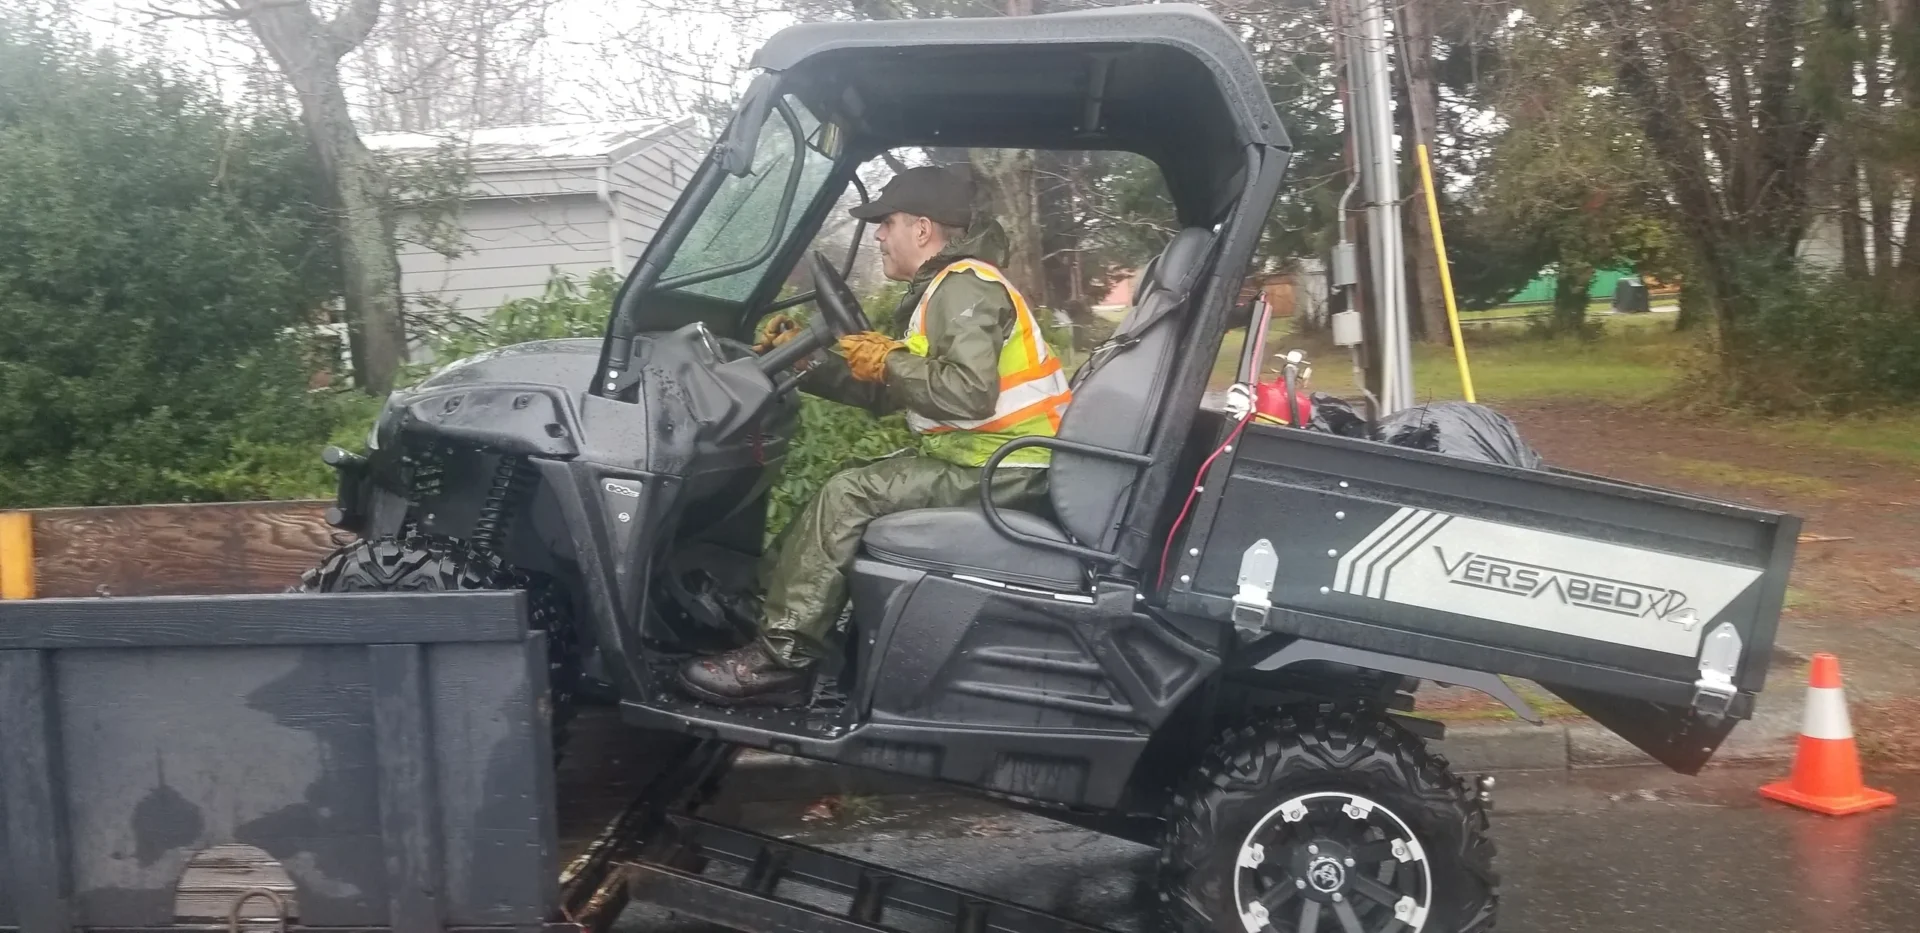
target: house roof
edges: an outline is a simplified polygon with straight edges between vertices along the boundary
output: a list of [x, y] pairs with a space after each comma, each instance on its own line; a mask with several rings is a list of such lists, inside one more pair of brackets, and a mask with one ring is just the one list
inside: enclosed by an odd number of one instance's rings
[[574, 162], [617, 158], [667, 135], [663, 130], [695, 127], [696, 117], [681, 118], [509, 125], [446, 133], [375, 133], [362, 136], [369, 149], [401, 155], [430, 153], [449, 143], [463, 148], [480, 171], [486, 163], [515, 162]]

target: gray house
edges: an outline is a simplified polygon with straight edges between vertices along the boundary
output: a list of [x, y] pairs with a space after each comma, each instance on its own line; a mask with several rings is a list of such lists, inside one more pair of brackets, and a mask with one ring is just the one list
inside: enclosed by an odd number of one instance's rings
[[[1845, 259], [1844, 240], [1840, 215], [1846, 209], [1843, 203], [1816, 204], [1806, 230], [1797, 248], [1797, 256], [1803, 267], [1820, 272], [1834, 272], [1842, 269]], [[1910, 214], [1911, 199], [1897, 196], [1893, 201], [1891, 241], [1897, 250], [1905, 252], [1901, 244], [1906, 243], [1906, 221]], [[1870, 268], [1885, 268], [1897, 260], [1895, 256], [1881, 257], [1874, 255], [1872, 232], [1866, 232], [1866, 253]], [[1871, 214], [1871, 203], [1864, 198], [1853, 209], [1864, 225]]]
[[[636, 261], [704, 155], [707, 137], [705, 123], [694, 116], [679, 119], [502, 126], [477, 130], [452, 139], [471, 159], [471, 179], [459, 217], [462, 254], [451, 258], [419, 244], [401, 244], [402, 288], [413, 301], [451, 306], [477, 317], [513, 298], [539, 295], [556, 269], [583, 277], [607, 266], [623, 273]], [[369, 148], [396, 157], [431, 154], [448, 142], [449, 136], [388, 132], [364, 137]], [[414, 219], [404, 214], [399, 219], [403, 230]]]

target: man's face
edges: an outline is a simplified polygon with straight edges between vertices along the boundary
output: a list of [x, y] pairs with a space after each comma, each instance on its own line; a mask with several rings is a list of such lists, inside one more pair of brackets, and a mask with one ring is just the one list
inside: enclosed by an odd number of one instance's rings
[[875, 239], [882, 258], [883, 272], [887, 278], [897, 281], [910, 281], [924, 262], [936, 251], [931, 245], [936, 236], [933, 223], [926, 218], [895, 211], [881, 220], [875, 227]]

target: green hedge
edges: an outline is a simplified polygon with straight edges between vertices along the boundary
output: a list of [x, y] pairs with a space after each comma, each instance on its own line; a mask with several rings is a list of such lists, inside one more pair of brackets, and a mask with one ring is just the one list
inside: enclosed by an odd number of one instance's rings
[[371, 399], [308, 386], [320, 360], [309, 340], [337, 289], [330, 229], [313, 160], [295, 122], [283, 114], [246, 116], [229, 110], [212, 89], [0, 15], [0, 508], [276, 498], [311, 494], [327, 473], [315, 454], [337, 425], [371, 411]]

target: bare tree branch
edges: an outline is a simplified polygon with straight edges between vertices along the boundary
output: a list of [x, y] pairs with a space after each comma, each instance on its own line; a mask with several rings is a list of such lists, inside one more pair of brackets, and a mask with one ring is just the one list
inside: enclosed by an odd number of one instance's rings
[[378, 23], [383, 0], [349, 0], [331, 20], [324, 23], [323, 27], [330, 38], [337, 58], [360, 46]]
[[1738, 131], [1721, 107], [1709, 81], [1701, 58], [1693, 53], [1692, 44], [1699, 41], [1700, 28], [1691, 0], [1663, 0], [1656, 29], [1663, 52], [1669, 63], [1670, 104], [1683, 108], [1684, 113], [1698, 112], [1708, 131], [1708, 140], [1716, 159], [1724, 166], [1734, 159]]
[[149, 6], [146, 11], [149, 25], [165, 20], [240, 22], [255, 14], [263, 11], [303, 6], [308, 0], [250, 0], [240, 5], [227, 0], [208, 0], [212, 10], [191, 11], [158, 6]]
[[237, 22], [245, 18], [245, 13], [235, 10], [220, 10], [208, 12], [195, 12], [154, 6], [144, 11], [149, 25], [168, 20]]

